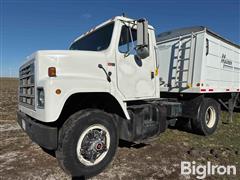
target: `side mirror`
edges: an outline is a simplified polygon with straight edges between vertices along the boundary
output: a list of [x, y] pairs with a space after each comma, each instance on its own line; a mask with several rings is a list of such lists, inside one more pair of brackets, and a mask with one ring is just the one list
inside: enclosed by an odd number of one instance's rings
[[148, 29], [148, 23], [146, 19], [141, 19], [137, 21], [137, 40], [136, 51], [138, 56], [142, 59], [144, 59], [149, 56], [149, 46]]

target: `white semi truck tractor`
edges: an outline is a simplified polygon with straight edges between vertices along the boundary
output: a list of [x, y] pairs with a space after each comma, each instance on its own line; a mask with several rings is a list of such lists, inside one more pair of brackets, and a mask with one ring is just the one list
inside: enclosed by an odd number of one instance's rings
[[107, 21], [92, 29], [75, 40], [68, 50], [50, 50], [38, 51], [29, 56], [24, 64], [20, 67], [19, 74], [20, 83], [19, 90], [18, 123], [34, 142], [57, 158], [61, 166], [66, 172], [75, 177], [81, 176], [90, 177], [100, 173], [111, 162], [118, 146], [119, 139], [135, 143], [144, 142], [164, 132], [169, 125], [180, 124], [187, 120], [191, 126], [192, 132], [206, 136], [214, 133], [220, 120], [220, 112], [223, 107], [230, 112], [230, 120], [234, 109], [240, 108], [240, 46], [225, 39], [204, 27], [196, 27], [174, 30], [155, 36], [154, 28], [148, 24], [146, 19], [133, 20], [119, 15]]

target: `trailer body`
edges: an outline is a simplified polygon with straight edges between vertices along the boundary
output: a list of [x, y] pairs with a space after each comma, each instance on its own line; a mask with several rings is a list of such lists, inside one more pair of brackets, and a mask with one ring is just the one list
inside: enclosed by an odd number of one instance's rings
[[240, 50], [239, 45], [233, 43], [223, 38], [205, 27], [199, 26], [196, 27], [184, 28], [162, 33], [157, 36], [158, 63], [160, 68], [160, 91], [171, 93], [215, 93], [236, 92], [240, 92]]

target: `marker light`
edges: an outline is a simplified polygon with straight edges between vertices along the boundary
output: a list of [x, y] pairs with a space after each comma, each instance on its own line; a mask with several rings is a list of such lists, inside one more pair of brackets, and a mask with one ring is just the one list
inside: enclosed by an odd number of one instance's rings
[[51, 77], [56, 77], [56, 68], [54, 67], [49, 67], [48, 70], [48, 76]]

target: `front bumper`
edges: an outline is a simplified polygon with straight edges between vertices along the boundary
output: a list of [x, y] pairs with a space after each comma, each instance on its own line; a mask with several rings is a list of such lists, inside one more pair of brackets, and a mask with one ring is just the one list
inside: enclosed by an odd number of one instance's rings
[[45, 149], [53, 150], [57, 149], [58, 135], [58, 130], [56, 127], [52, 127], [42, 124], [31, 118], [22, 112], [18, 110], [17, 115], [17, 121], [18, 123], [21, 127], [28, 135], [32, 140], [33, 141], [42, 147], [47, 148]]

